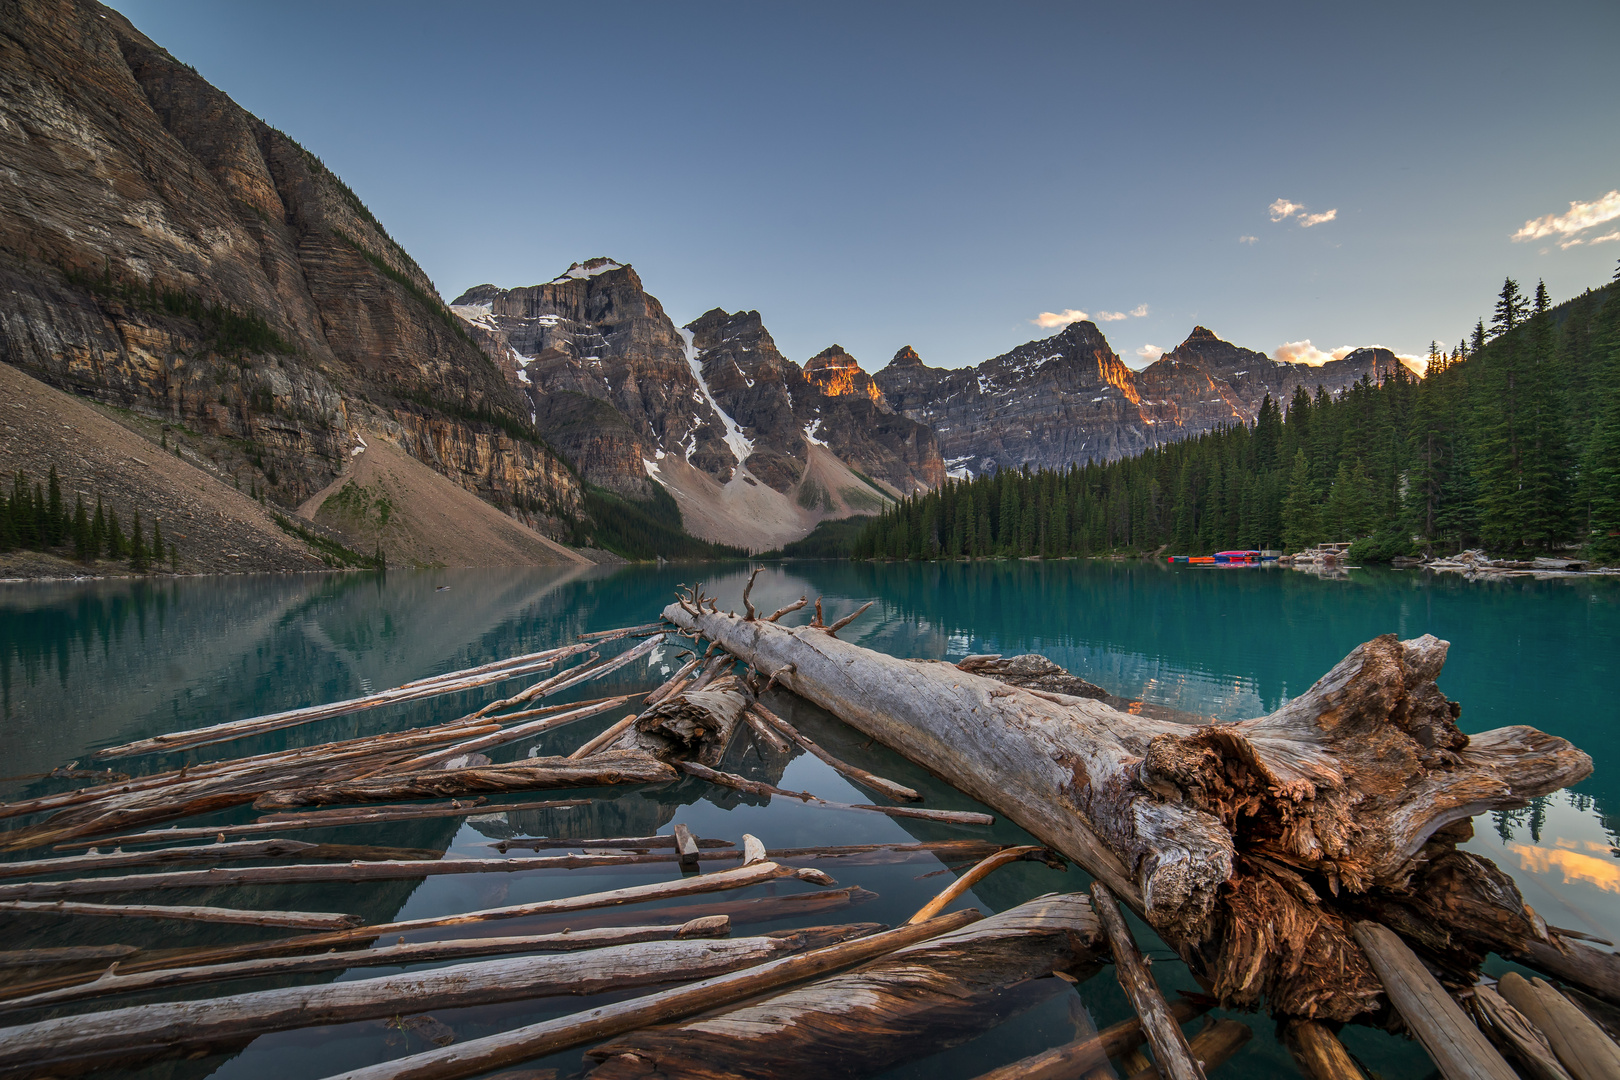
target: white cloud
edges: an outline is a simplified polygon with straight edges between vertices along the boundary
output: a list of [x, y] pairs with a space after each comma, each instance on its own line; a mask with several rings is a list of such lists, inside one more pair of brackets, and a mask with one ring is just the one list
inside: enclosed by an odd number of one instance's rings
[[1314, 214], [1300, 214], [1299, 223], [1302, 228], [1309, 228], [1317, 225], [1335, 220], [1338, 211], [1334, 208], [1322, 213]]
[[1609, 242], [1620, 241], [1620, 229], [1592, 239], [1588, 243], [1594, 245]]
[[1149, 313], [1149, 305], [1144, 303], [1133, 309], [1129, 314], [1133, 317], [1146, 317]]
[[1149, 363], [1156, 361], [1164, 354], [1165, 350], [1157, 346], [1150, 344], [1146, 344], [1135, 350], [1135, 354], [1140, 358]]
[[1314, 346], [1309, 338], [1299, 341], [1285, 343], [1273, 351], [1273, 359], [1283, 362], [1305, 364], [1311, 366], [1318, 366], [1331, 360], [1341, 359], [1356, 349], [1352, 346], [1342, 346], [1330, 351], [1324, 351]]
[[[1326, 351], [1316, 348], [1308, 338], [1300, 341], [1286, 343], [1274, 350], [1272, 356], [1276, 361], [1304, 364], [1308, 366], [1319, 366], [1327, 362], [1340, 360], [1361, 348], [1388, 348], [1382, 345], [1360, 346], [1342, 346]], [[1421, 375], [1426, 369], [1427, 363], [1426, 358], [1413, 354], [1393, 353], [1410, 370]]]
[[[1559, 243], [1560, 250], [1566, 250], [1574, 246], [1582, 245], [1584, 241], [1578, 238], [1573, 238]], [[1547, 253], [1547, 249], [1543, 248], [1540, 252], [1544, 254]]]
[[1238, 242], [1241, 244], [1252, 245], [1257, 243], [1258, 239], [1256, 236], [1248, 235], [1239, 236]]
[[1037, 318], [1030, 321], [1036, 325], [1048, 329], [1067, 326], [1076, 322], [1087, 321], [1090, 317], [1086, 312], [1074, 309], [1065, 309], [1062, 313], [1044, 312], [1040, 313]]
[[1615, 189], [1595, 201], [1586, 203], [1573, 201], [1569, 204], [1569, 211], [1564, 214], [1551, 214], [1527, 221], [1511, 238], [1516, 242], [1539, 239], [1556, 233], [1567, 236], [1620, 218], [1620, 189]]
[[1101, 311], [1097, 314], [1096, 319], [1101, 322], [1109, 322], [1125, 320], [1129, 316], [1124, 312], [1119, 312]]
[[1270, 217], [1273, 222], [1281, 222], [1294, 215], [1303, 211], [1304, 207], [1282, 198], [1278, 198], [1269, 207]]

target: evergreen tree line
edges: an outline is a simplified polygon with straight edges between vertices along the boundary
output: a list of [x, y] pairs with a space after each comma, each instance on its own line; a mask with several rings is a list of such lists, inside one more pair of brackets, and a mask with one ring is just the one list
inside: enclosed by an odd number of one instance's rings
[[1354, 541], [1353, 558], [1372, 561], [1415, 551], [1455, 551], [1478, 545], [1500, 555], [1527, 555], [1579, 545], [1593, 558], [1620, 563], [1620, 284], [1611, 284], [1553, 308], [1542, 285], [1528, 297], [1508, 278], [1489, 324], [1479, 319], [1471, 336], [1449, 350], [1431, 343], [1429, 372], [1421, 381], [1400, 368], [1380, 384], [1364, 379], [1337, 396], [1296, 388], [1285, 412], [1267, 395], [1253, 424], [1239, 423], [1116, 462], [1075, 465], [1063, 470], [1003, 470], [901, 500], [870, 522], [851, 545], [855, 558], [1061, 557], [1157, 551], [1199, 555], [1227, 548], [1278, 548], [1292, 553], [1324, 541]]
[[178, 569], [178, 551], [172, 542], [165, 545], [159, 521], [153, 521], [149, 540], [139, 510], [135, 511], [129, 532], [124, 531], [116, 511], [106, 507], [98, 493], [93, 514], [87, 507], [82, 494], [76, 495], [73, 509], [68, 510], [57, 473], [53, 465], [46, 483], [32, 482], [22, 471], [15, 472], [9, 496], [0, 488], [0, 553], [21, 549], [69, 555], [82, 562], [91, 563], [101, 558], [128, 562], [130, 569], [141, 572], [161, 567], [166, 560], [171, 569]]

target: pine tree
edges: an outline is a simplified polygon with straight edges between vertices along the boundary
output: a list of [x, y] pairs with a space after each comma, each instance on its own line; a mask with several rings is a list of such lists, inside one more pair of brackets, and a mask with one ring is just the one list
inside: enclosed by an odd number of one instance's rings
[[1518, 283], [1509, 277], [1504, 279], [1504, 283], [1495, 306], [1491, 326], [1491, 334], [1494, 339], [1512, 331], [1526, 319], [1529, 313], [1530, 301], [1520, 293]]
[[67, 539], [69, 519], [65, 509], [60, 482], [54, 463], [50, 468], [48, 478], [48, 496], [46, 513], [47, 529], [46, 547], [60, 547]]
[[150, 548], [151, 560], [154, 564], [160, 564], [163, 560], [166, 549], [163, 539], [160, 520], [154, 519], [153, 524], [153, 537]]
[[1311, 472], [1304, 449], [1297, 451], [1289, 474], [1287, 491], [1282, 506], [1283, 548], [1290, 553], [1302, 551], [1322, 541], [1322, 528], [1316, 495], [1311, 485]]
[[130, 542], [130, 553], [129, 560], [131, 569], [138, 572], [144, 572], [148, 566], [148, 554], [144, 541], [140, 511], [135, 510]]
[[82, 494], [77, 496], [71, 531], [76, 559], [82, 562], [89, 561], [93, 553], [90, 520], [89, 520]]
[[1582, 481], [1588, 518], [1587, 552], [1589, 556], [1609, 565], [1620, 564], [1620, 395], [1614, 395], [1597, 421], [1582, 468]]
[[89, 542], [89, 552], [92, 560], [98, 557], [105, 548], [107, 529], [107, 525], [102, 498], [98, 493], [95, 513], [91, 523]]
[[0, 490], [0, 552], [6, 552], [15, 549], [18, 545], [18, 540], [12, 516], [10, 501], [6, 496], [3, 490]]
[[111, 560], [120, 560], [125, 556], [127, 549], [127, 544], [115, 509], [108, 512], [106, 557]]

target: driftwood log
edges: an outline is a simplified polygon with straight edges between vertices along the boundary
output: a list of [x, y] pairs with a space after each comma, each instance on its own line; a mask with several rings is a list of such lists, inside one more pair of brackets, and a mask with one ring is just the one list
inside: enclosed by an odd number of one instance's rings
[[[1226, 1005], [1253, 1008], [1264, 1002], [1278, 1015], [1345, 1020], [1380, 1008], [1382, 986], [1349, 930], [1357, 903], [1409, 896], [1425, 867], [1449, 846], [1430, 842], [1446, 827], [1488, 810], [1518, 806], [1582, 779], [1591, 772], [1591, 759], [1566, 741], [1523, 726], [1468, 736], [1456, 726], [1459, 710], [1435, 685], [1449, 646], [1431, 635], [1404, 642], [1385, 635], [1358, 647], [1307, 691], [1263, 718], [1194, 728], [1118, 711], [1099, 701], [1013, 686], [939, 662], [901, 660], [831, 637], [815, 627], [790, 628], [672, 604], [664, 618], [718, 643], [727, 652], [994, 808], [1102, 881], [1179, 951]], [[1522, 953], [1544, 928], [1513, 891], [1498, 898], [1509, 909], [1497, 929], [1521, 928], [1491, 946], [1505, 953]]]
[[587, 995], [635, 987], [708, 978], [835, 942], [842, 932], [807, 930], [772, 936], [731, 939], [651, 941], [565, 954], [547, 954], [465, 964], [368, 979], [264, 991], [192, 1001], [133, 1006], [0, 1029], [0, 1069], [16, 1069], [49, 1061], [52, 1068], [191, 1051], [274, 1031], [554, 995]]
[[977, 911], [960, 911], [923, 924], [910, 925], [840, 943], [686, 986], [651, 994], [342, 1074], [332, 1080], [455, 1080], [601, 1040], [651, 1024], [671, 1021], [752, 998], [774, 989], [848, 967], [955, 930], [980, 918]]
[[437, 770], [393, 776], [383, 776], [268, 793], [257, 797], [253, 806], [261, 811], [284, 810], [298, 807], [477, 794], [664, 782], [675, 779], [675, 770], [648, 754], [629, 751], [607, 751], [577, 760], [560, 757], [531, 758], [507, 764], [443, 771]]
[[[1115, 1024], [1097, 1033], [1019, 1060], [978, 1076], [974, 1080], [1090, 1080], [1094, 1072], [1111, 1079], [1114, 1075], [1107, 1061], [1137, 1050], [1147, 1039], [1139, 1018], [1131, 1018]], [[1184, 1024], [1209, 1010], [1208, 1004], [1179, 997], [1169, 1005], [1176, 1023]]]
[[[656, 940], [727, 937], [730, 931], [730, 920], [723, 916], [704, 916], [683, 924], [627, 926], [524, 936], [480, 937], [394, 945], [306, 956], [282, 957], [189, 967], [176, 967], [132, 974], [105, 973], [92, 981], [35, 995], [12, 998], [0, 1003], [0, 1014], [122, 994], [241, 979], [280, 976], [372, 966], [394, 966], [454, 959], [526, 953], [575, 951]], [[873, 931], [878, 924], [865, 924]]]
[[1067, 986], [1052, 975], [1053, 970], [1085, 976], [1099, 968], [1106, 951], [1096, 917], [1083, 894], [1065, 894], [1036, 899], [947, 935], [900, 950], [845, 973], [832, 976], [740, 1008], [675, 1026], [644, 1029], [588, 1051], [601, 1064], [587, 1075], [595, 1080], [679, 1076], [694, 1080], [871, 1074], [971, 1038]]

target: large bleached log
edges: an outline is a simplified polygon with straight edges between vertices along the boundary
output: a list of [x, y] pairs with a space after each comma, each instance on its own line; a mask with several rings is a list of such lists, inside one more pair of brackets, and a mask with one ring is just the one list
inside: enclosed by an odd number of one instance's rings
[[832, 976], [738, 1009], [676, 1026], [646, 1029], [587, 1051], [602, 1063], [588, 1075], [594, 1080], [678, 1076], [696, 1080], [822, 1076], [868, 1075], [971, 1038], [1066, 984], [1048, 977], [1055, 969], [1083, 976], [1097, 969], [1106, 953], [1098, 923], [1084, 895], [1068, 894], [1039, 898], [950, 934], [903, 949], [843, 974]]
[[376, 777], [267, 793], [256, 798], [254, 807], [262, 811], [285, 810], [300, 807], [463, 795], [664, 782], [677, 778], [673, 768], [650, 755], [632, 751], [607, 751], [577, 760], [560, 757], [531, 758], [507, 764]]
[[133, 1006], [0, 1029], [0, 1071], [47, 1062], [54, 1068], [164, 1053], [182, 1053], [275, 1031], [562, 994], [585, 995], [658, 984], [709, 978], [831, 943], [817, 931], [800, 931], [776, 937], [655, 941], [613, 946], [576, 953], [535, 955], [465, 964], [368, 979], [264, 991], [189, 1001]]
[[1358, 647], [1311, 688], [1266, 717], [1194, 728], [1119, 711], [1097, 701], [1013, 686], [941, 663], [900, 660], [835, 638], [813, 627], [788, 627], [675, 605], [664, 609], [665, 619], [715, 641], [732, 655], [997, 810], [1102, 881], [1187, 957], [1227, 1004], [1255, 1007], [1263, 1000], [1278, 1014], [1344, 1020], [1375, 1008], [1382, 988], [1348, 929], [1350, 902], [1384, 891], [1401, 891], [1432, 852], [1424, 848], [1439, 829], [1484, 811], [1517, 806], [1586, 777], [1592, 761], [1566, 741], [1523, 726], [1467, 736], [1456, 726], [1457, 708], [1435, 686], [1448, 646], [1431, 635], [1405, 642], [1386, 635]]

